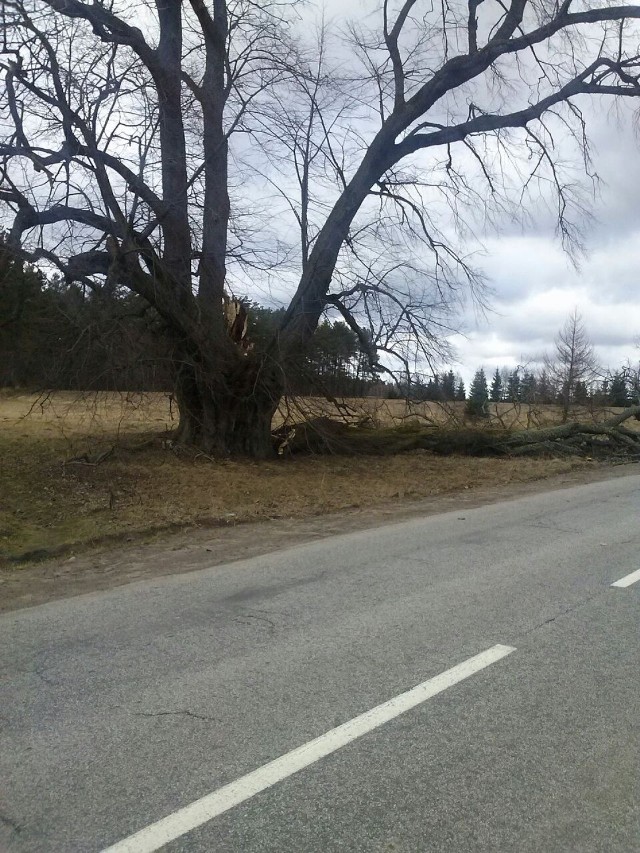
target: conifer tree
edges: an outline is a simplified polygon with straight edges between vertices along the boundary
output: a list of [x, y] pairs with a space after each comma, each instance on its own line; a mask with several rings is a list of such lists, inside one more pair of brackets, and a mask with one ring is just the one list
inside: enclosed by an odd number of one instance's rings
[[496, 368], [491, 387], [490, 398], [491, 402], [500, 402], [503, 397], [503, 388], [502, 379], [499, 368]]
[[483, 368], [479, 368], [475, 374], [470, 389], [466, 407], [466, 412], [469, 417], [475, 419], [488, 416], [488, 412], [487, 405], [489, 397], [486, 376]]
[[625, 379], [622, 374], [617, 372], [613, 377], [609, 388], [607, 401], [609, 405], [616, 407], [626, 407], [629, 403], [629, 395]]
[[453, 401], [455, 398], [456, 387], [455, 386], [455, 373], [450, 369], [442, 378], [442, 384], [441, 388], [442, 394], [442, 398], [446, 401]]
[[507, 399], [511, 402], [516, 402], [520, 400], [521, 392], [520, 386], [521, 382], [518, 367], [510, 373], [507, 389]]
[[520, 387], [520, 395], [522, 400], [529, 403], [534, 401], [536, 397], [537, 384], [535, 375], [530, 372], [525, 372]]

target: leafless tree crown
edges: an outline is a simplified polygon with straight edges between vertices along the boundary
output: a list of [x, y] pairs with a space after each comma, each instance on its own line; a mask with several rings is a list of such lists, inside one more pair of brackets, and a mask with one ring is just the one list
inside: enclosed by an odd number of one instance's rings
[[580, 207], [574, 166], [576, 146], [588, 174], [593, 175], [583, 106], [591, 97], [640, 95], [639, 6], [580, 0], [511, 0], [508, 4], [447, 0], [437, 6], [417, 0], [383, 1], [338, 36], [305, 5], [275, 0], [150, 0], [131, 4], [120, 0], [3, 0], [0, 57], [4, 86], [0, 99], [0, 198], [12, 245], [31, 260], [45, 262], [89, 288], [127, 287], [144, 297], [164, 319], [197, 386], [200, 376], [222, 377], [227, 386], [242, 354], [225, 331], [224, 290], [244, 291], [257, 282], [276, 284], [291, 301], [266, 357], [275, 365], [311, 335], [324, 311], [337, 312], [357, 334], [375, 363], [381, 353], [394, 351], [407, 365], [416, 345], [428, 356], [442, 351], [455, 300], [482, 288], [469, 253], [475, 234], [534, 205], [553, 203], [559, 233], [568, 244], [579, 240]]
[[566, 420], [570, 405], [574, 398], [577, 384], [590, 382], [596, 376], [598, 365], [594, 347], [588, 334], [583, 319], [575, 308], [555, 338], [553, 352], [545, 358], [545, 366], [551, 382], [558, 389], [563, 408], [564, 419]]

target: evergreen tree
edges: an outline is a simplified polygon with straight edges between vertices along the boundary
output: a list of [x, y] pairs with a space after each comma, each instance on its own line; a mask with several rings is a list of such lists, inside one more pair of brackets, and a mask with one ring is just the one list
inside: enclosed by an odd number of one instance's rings
[[442, 398], [442, 389], [440, 376], [436, 373], [433, 378], [432, 389], [431, 395], [428, 399], [435, 401], [440, 401]]
[[466, 413], [470, 418], [475, 419], [488, 416], [487, 406], [489, 397], [486, 376], [484, 371], [481, 367], [475, 374], [470, 389], [466, 407]]
[[521, 399], [526, 402], [533, 402], [536, 397], [537, 384], [535, 375], [530, 372], [525, 372], [521, 383], [520, 390]]
[[574, 396], [575, 404], [584, 406], [588, 404], [589, 400], [589, 392], [586, 383], [580, 380], [575, 383]]
[[[640, 404], [640, 361], [636, 364], [632, 364], [630, 359], [623, 368], [622, 374], [625, 380], [630, 404]], [[639, 339], [636, 348], [640, 350], [640, 337]]]
[[446, 401], [454, 401], [456, 392], [455, 381], [455, 375], [452, 369], [442, 376], [442, 388], [441, 386], [442, 399]]
[[424, 388], [424, 398], [429, 401], [433, 399], [434, 383], [431, 377]]
[[440, 389], [439, 378], [437, 374], [434, 374], [429, 380], [426, 385], [425, 392], [425, 399], [429, 401], [437, 401], [440, 397]]
[[537, 396], [540, 402], [544, 404], [549, 404], [554, 402], [554, 395], [549, 376], [546, 370], [542, 370], [542, 371], [537, 382]]
[[503, 388], [502, 379], [499, 368], [496, 368], [491, 387], [490, 398], [491, 402], [500, 402], [503, 397]]
[[620, 373], [615, 373], [608, 388], [607, 404], [616, 407], [626, 407], [629, 403], [629, 395], [627, 385], [624, 376]]
[[507, 388], [507, 399], [511, 402], [516, 402], [520, 400], [521, 392], [520, 386], [521, 382], [518, 367], [510, 373]]
[[464, 383], [461, 379], [456, 390], [456, 395], [455, 397], [456, 401], [462, 402], [466, 400], [466, 391]]

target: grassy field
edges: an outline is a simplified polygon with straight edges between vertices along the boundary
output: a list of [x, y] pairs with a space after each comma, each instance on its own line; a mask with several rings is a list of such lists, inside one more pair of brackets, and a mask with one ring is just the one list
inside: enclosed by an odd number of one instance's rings
[[[312, 516], [347, 508], [372, 506], [487, 486], [538, 479], [589, 464], [583, 461], [436, 457], [423, 450], [390, 456], [327, 457], [317, 456], [286, 458], [265, 462], [218, 460], [174, 447], [169, 438], [176, 414], [165, 395], [82, 395], [61, 392], [44, 398], [4, 391], [0, 395], [0, 561], [5, 564], [75, 551], [113, 539], [136, 539], [157, 531], [193, 525], [233, 524], [267, 518]], [[403, 423], [408, 419], [454, 423], [462, 418], [461, 406], [443, 409], [428, 403], [408, 408], [403, 401], [358, 400], [348, 401], [348, 417], [380, 425]], [[505, 405], [494, 415], [508, 427], [526, 426], [532, 415]], [[277, 417], [298, 420], [303, 412], [328, 413], [327, 402], [304, 399], [293, 409]], [[554, 420], [555, 412], [537, 413], [535, 419]]]

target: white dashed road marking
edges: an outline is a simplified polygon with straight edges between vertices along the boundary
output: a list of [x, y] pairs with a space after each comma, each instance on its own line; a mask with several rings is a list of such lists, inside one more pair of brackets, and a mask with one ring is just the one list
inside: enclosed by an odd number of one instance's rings
[[104, 850], [103, 853], [151, 853], [261, 792], [345, 746], [365, 734], [375, 729], [516, 651], [512, 646], [496, 645], [481, 653], [352, 719], [248, 774], [199, 799]]
[[612, 587], [624, 588], [629, 586], [639, 581], [640, 581], [640, 570], [637, 570], [611, 584]]

